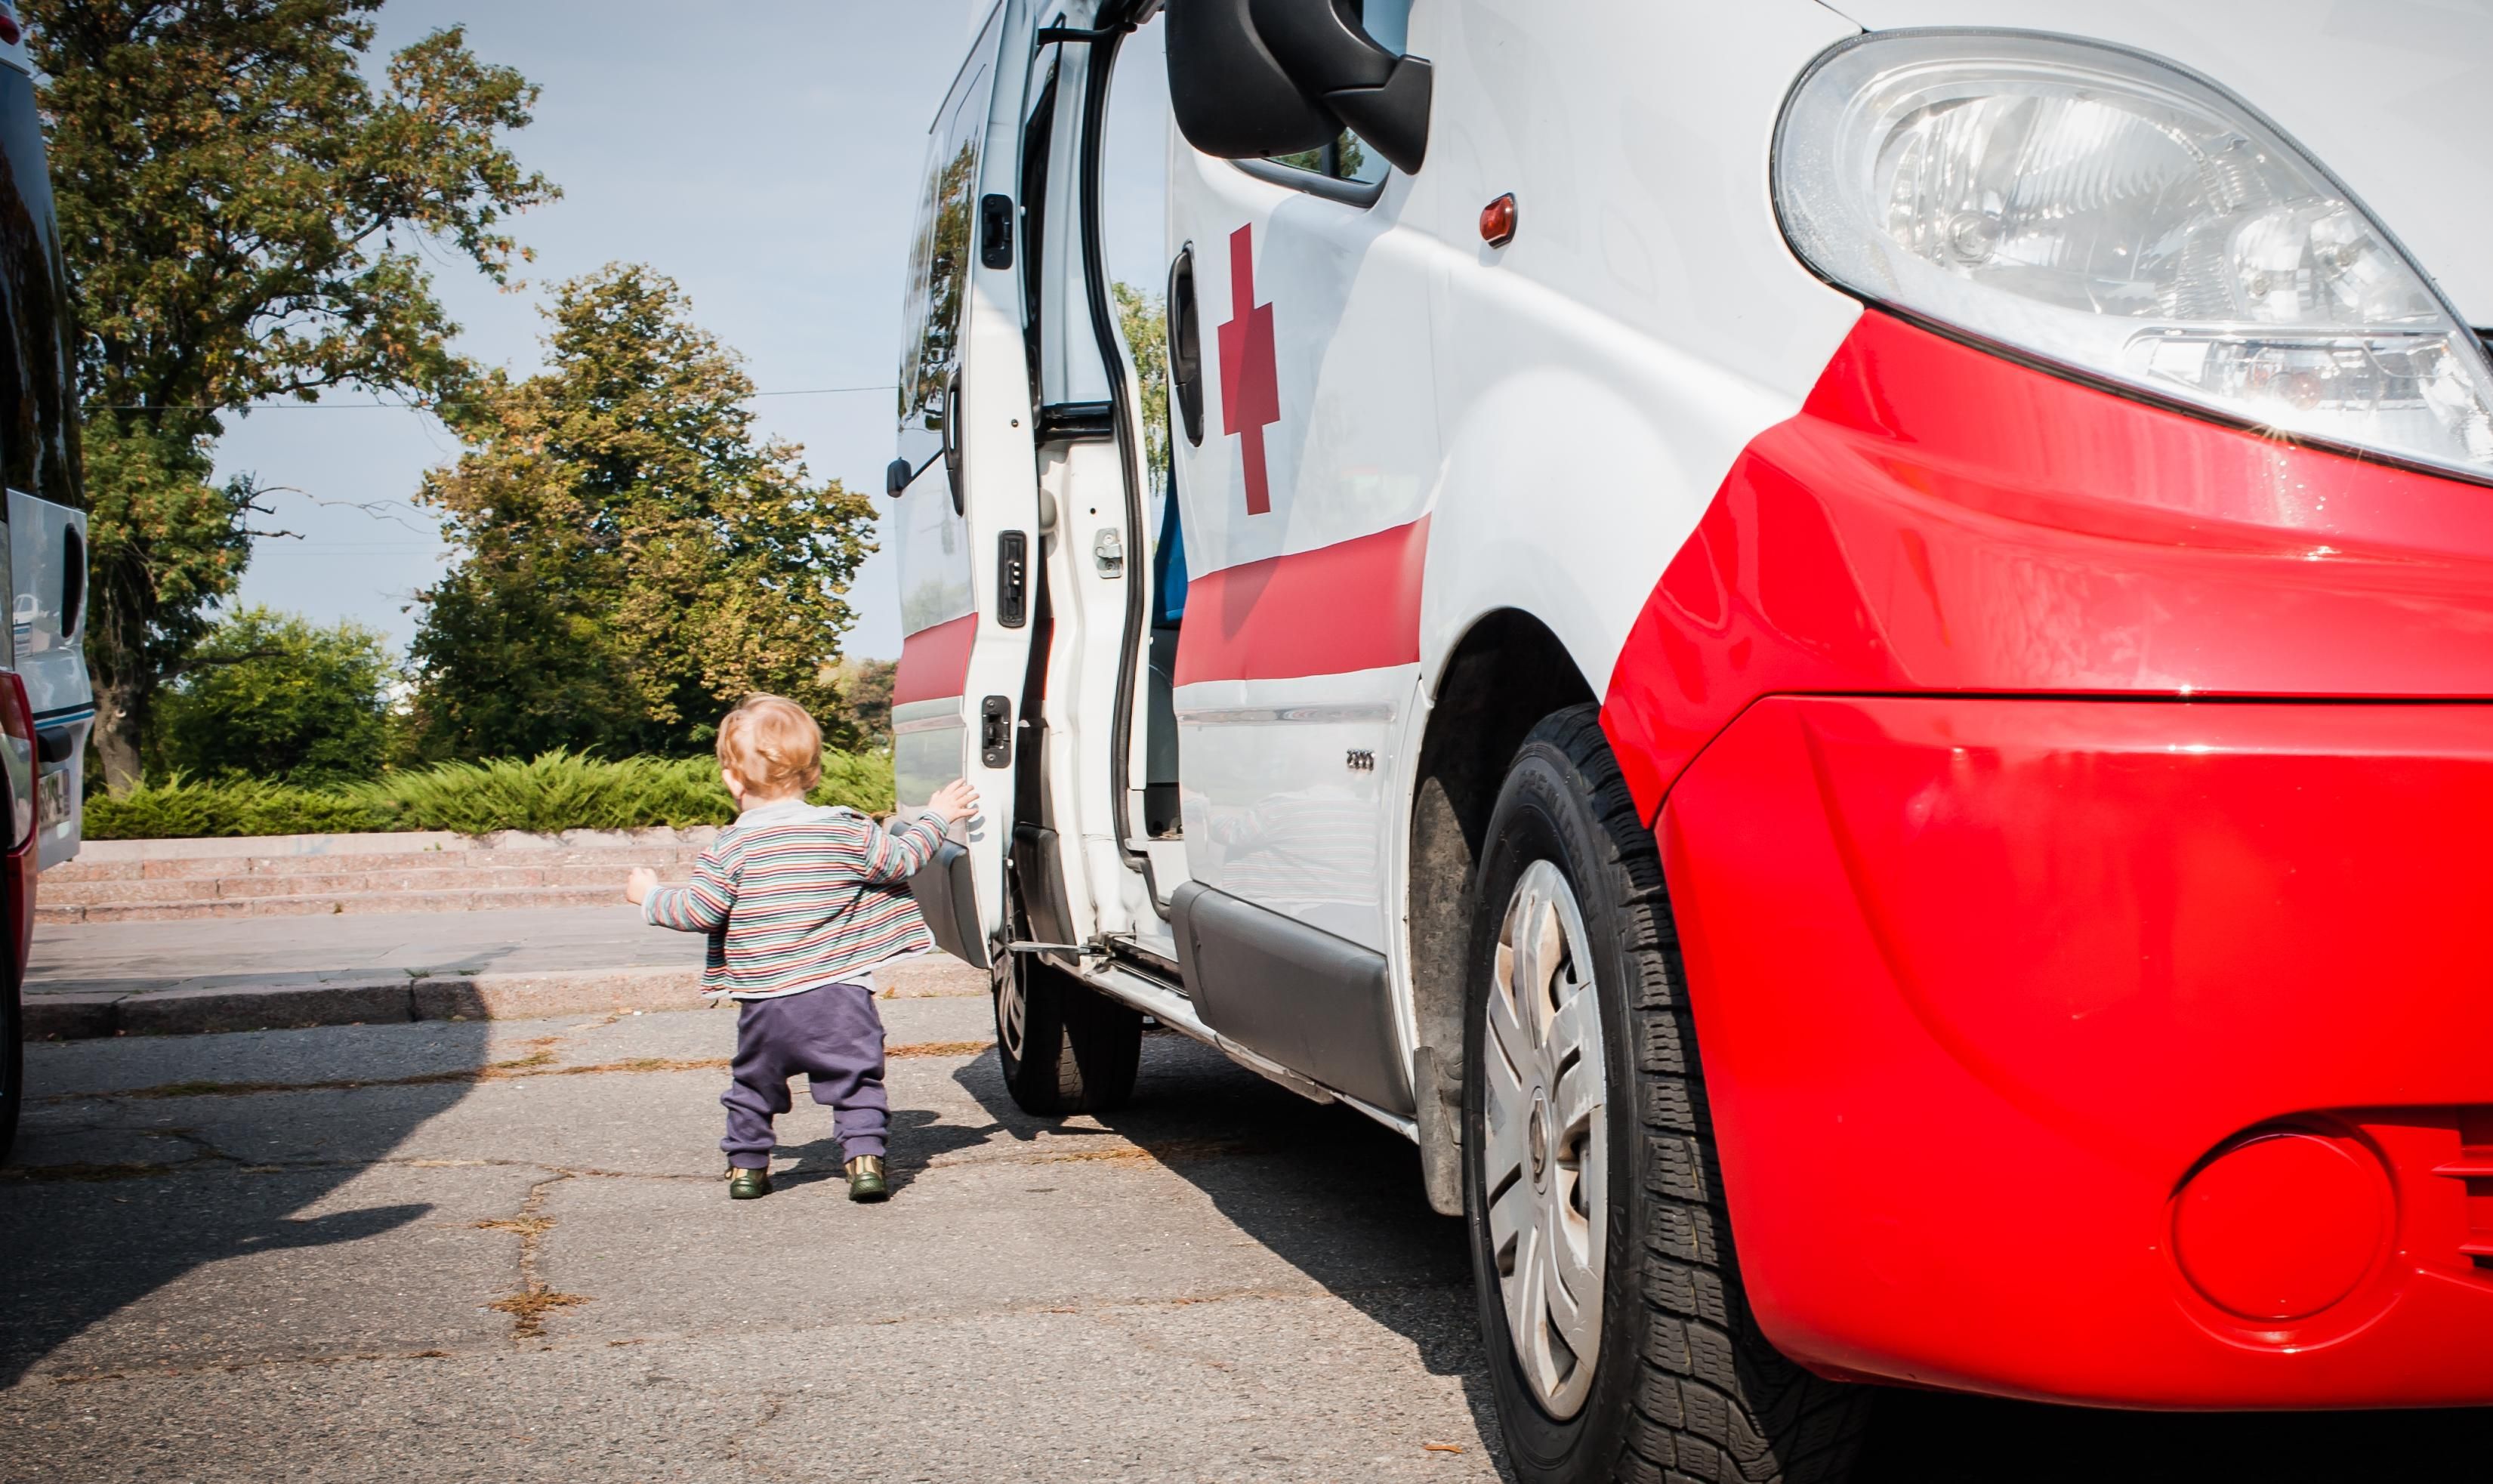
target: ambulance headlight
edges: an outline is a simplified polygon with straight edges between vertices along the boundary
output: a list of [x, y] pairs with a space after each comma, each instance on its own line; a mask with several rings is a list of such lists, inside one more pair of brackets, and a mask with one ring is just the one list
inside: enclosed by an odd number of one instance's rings
[[2030, 34], [1916, 33], [1848, 42], [1821, 59], [1789, 98], [1775, 144], [1775, 196], [1786, 232], [1800, 257], [1832, 282], [1871, 300], [2044, 362], [2249, 424], [2486, 478], [2493, 477], [2493, 373], [2483, 348], [2388, 232], [2292, 140], [2243, 104], [2174, 67], [2114, 47]]

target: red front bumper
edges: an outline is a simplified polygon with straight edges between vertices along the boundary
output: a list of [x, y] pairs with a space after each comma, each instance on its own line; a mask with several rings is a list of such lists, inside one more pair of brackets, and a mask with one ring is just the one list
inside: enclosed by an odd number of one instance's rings
[[1830, 1372], [2057, 1399], [2158, 1407], [2436, 1405], [2493, 1403], [2493, 706], [1773, 697], [1749, 708], [1676, 781], [1658, 826], [1686, 956], [1744, 1279], [1768, 1335], [1794, 1357]]

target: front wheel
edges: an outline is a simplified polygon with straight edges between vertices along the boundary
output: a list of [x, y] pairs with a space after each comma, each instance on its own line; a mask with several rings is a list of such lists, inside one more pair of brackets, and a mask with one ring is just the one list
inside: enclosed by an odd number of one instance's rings
[[1138, 1072], [1142, 1015], [1129, 1007], [1107, 998], [1062, 969], [1027, 954], [1000, 953], [994, 986], [999, 1055], [1008, 1092], [1022, 1110], [1044, 1116], [1105, 1112], [1123, 1106], [1130, 1097]]
[[1654, 836], [1638, 819], [1591, 706], [1547, 717], [1519, 748], [1493, 812], [1475, 875], [1464, 1075], [1465, 1206], [1493, 1392], [1515, 1471], [1528, 1484], [1682, 1479], [1736, 1484], [1836, 1484], [1851, 1470], [1872, 1392], [1815, 1377], [1777, 1352], [1758, 1330], [1741, 1290], [1692, 1020]]

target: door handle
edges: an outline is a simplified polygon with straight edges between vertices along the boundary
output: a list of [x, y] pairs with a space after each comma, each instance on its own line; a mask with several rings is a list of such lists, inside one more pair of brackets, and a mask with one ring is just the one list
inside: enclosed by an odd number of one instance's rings
[[1025, 532], [1017, 530], [1000, 532], [998, 546], [998, 566], [997, 623], [1005, 628], [1019, 628], [1026, 624], [1028, 617], [1028, 541]]
[[982, 701], [980, 724], [981, 762], [988, 769], [1005, 769], [1011, 765], [1011, 703], [1006, 696], [990, 694]]
[[947, 373], [944, 395], [945, 405], [942, 435], [942, 451], [956, 517], [965, 515], [963, 439], [961, 424], [964, 411], [962, 401], [963, 379], [960, 366], [956, 363]]
[[1203, 439], [1202, 358], [1191, 242], [1185, 245], [1172, 262], [1167, 295], [1170, 377], [1184, 431], [1189, 446], [1200, 447]]

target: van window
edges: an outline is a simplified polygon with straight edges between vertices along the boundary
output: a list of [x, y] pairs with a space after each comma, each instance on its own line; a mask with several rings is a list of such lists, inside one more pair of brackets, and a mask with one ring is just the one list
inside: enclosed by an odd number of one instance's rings
[[987, 120], [992, 78], [984, 58], [992, 53], [992, 36], [982, 36], [971, 55], [979, 59], [947, 99], [946, 109], [932, 129], [917, 236], [913, 246], [904, 318], [906, 330], [902, 362], [898, 370], [898, 417], [902, 436], [941, 432], [945, 384], [958, 355], [958, 338], [970, 275], [979, 151]]
[[[1352, 132], [1344, 131], [1321, 148], [1272, 158], [1274, 163], [1338, 181], [1367, 186], [1381, 185], [1391, 167]], [[1408, 28], [1412, 0], [1353, 0], [1367, 31], [1380, 45], [1398, 53], [1408, 51]]]

